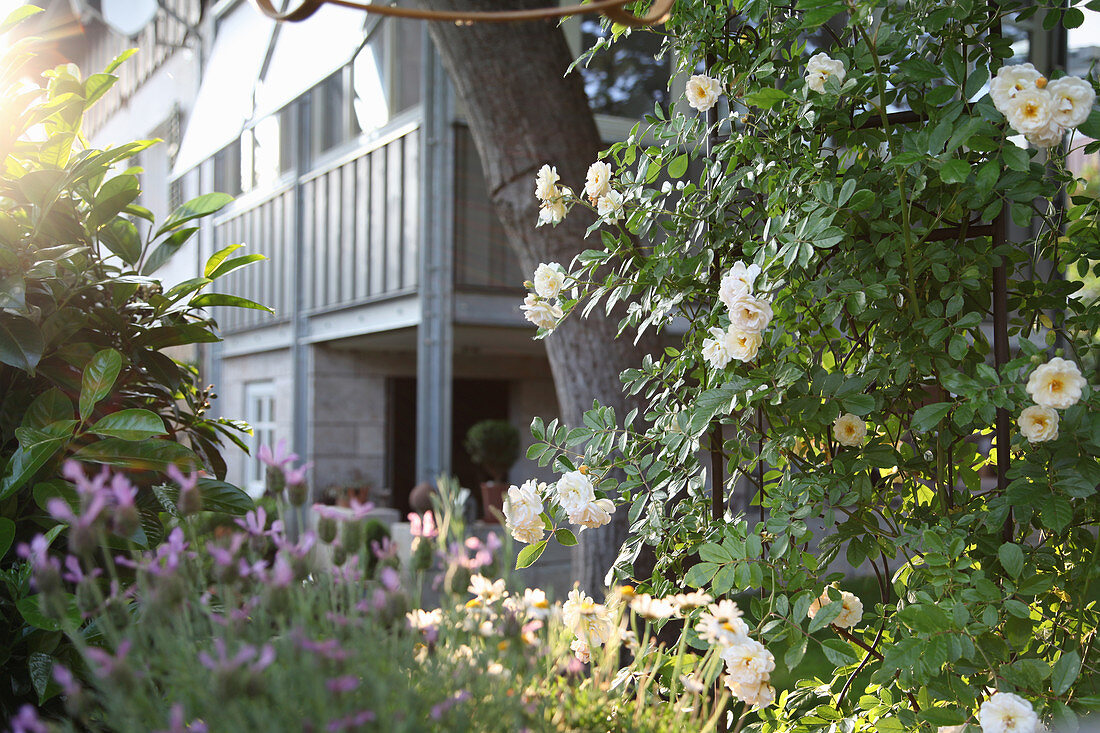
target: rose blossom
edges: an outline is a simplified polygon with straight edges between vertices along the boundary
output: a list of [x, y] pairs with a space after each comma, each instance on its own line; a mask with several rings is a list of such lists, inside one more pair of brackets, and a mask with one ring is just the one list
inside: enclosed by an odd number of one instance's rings
[[754, 283], [761, 271], [760, 267], [755, 264], [747, 266], [742, 262], [738, 260], [722, 278], [719, 290], [719, 297], [728, 309], [733, 309], [736, 298], [742, 295], [752, 295]]
[[548, 299], [557, 297], [564, 283], [564, 274], [557, 263], [540, 263], [534, 274], [533, 281], [535, 293], [542, 298]]
[[589, 663], [591, 660], [590, 649], [588, 644], [584, 641], [580, 639], [576, 639], [571, 643], [570, 648], [574, 653], [576, 658], [583, 663]]
[[835, 419], [833, 427], [833, 435], [836, 440], [843, 445], [851, 447], [861, 446], [867, 434], [867, 428], [864, 420], [850, 413], [846, 413]]
[[1095, 97], [1095, 92], [1089, 83], [1075, 76], [1068, 76], [1051, 81], [1046, 89], [1050, 94], [1054, 101], [1053, 116], [1053, 121], [1065, 128], [1075, 127], [1085, 122], [1091, 112]]
[[754, 685], [769, 679], [770, 672], [775, 669], [775, 662], [774, 657], [760, 642], [746, 638], [735, 642], [722, 651], [720, 655], [726, 664], [726, 671], [731, 681], [743, 685]]
[[565, 626], [571, 630], [577, 638], [589, 644], [602, 644], [609, 638], [611, 631], [611, 620], [610, 613], [604, 605], [595, 603], [593, 599], [575, 587], [569, 594], [567, 599], [562, 608], [562, 619]]
[[1038, 148], [1046, 149], [1054, 146], [1060, 143], [1065, 131], [1062, 126], [1052, 120], [1047, 126], [1039, 130], [1029, 133], [1025, 136], [1028, 142]]
[[762, 343], [762, 337], [760, 333], [736, 330], [731, 326], [726, 335], [725, 348], [730, 357], [744, 363], [750, 362], [755, 358]]
[[607, 499], [596, 499], [575, 509], [568, 511], [569, 522], [582, 526], [582, 530], [586, 528], [594, 529], [609, 523], [611, 519], [611, 515], [615, 510], [614, 502]]
[[580, 471], [572, 471], [563, 475], [556, 483], [556, 491], [558, 498], [558, 503], [569, 513], [579, 511], [595, 501], [594, 487], [590, 478]]
[[540, 208], [536, 227], [550, 224], [555, 226], [563, 221], [568, 212], [563, 195], [559, 195], [554, 198], [543, 201]]
[[593, 203], [605, 195], [610, 191], [610, 180], [612, 173], [612, 169], [609, 163], [602, 161], [597, 161], [590, 166], [587, 172], [586, 178], [585, 193]]
[[511, 485], [507, 493], [503, 507], [507, 529], [517, 540], [530, 544], [541, 540], [545, 529], [541, 515], [544, 509], [537, 482], [531, 479], [520, 486]]
[[1057, 409], [1065, 409], [1077, 403], [1082, 395], [1082, 390], [1086, 383], [1078, 367], [1074, 362], [1055, 356], [1049, 361], [1035, 369], [1029, 377], [1026, 387], [1027, 391], [1037, 405]]
[[980, 706], [978, 717], [983, 733], [1035, 733], [1039, 728], [1038, 717], [1028, 701], [1013, 693], [997, 692]]
[[556, 168], [547, 164], [541, 167], [536, 177], [535, 197], [541, 201], [548, 201], [559, 196], [557, 185], [559, 178]]
[[1021, 433], [1030, 443], [1044, 442], [1057, 439], [1058, 433], [1059, 418], [1057, 412], [1052, 408], [1035, 405], [1026, 408], [1022, 411], [1018, 419], [1018, 425]]
[[723, 600], [717, 603], [711, 603], [701, 614], [695, 628], [701, 638], [710, 643], [726, 646], [736, 643], [747, 638], [749, 631], [748, 626], [742, 618], [742, 612], [734, 601], [728, 600]]
[[773, 312], [769, 302], [765, 300], [758, 299], [747, 293], [735, 297], [728, 305], [730, 316], [731, 328], [741, 332], [758, 333], [762, 332], [768, 325], [773, 316]]
[[692, 75], [688, 81], [686, 87], [686, 96], [689, 106], [701, 112], [705, 112], [713, 107], [722, 91], [721, 83], [717, 80], [705, 75]]
[[702, 346], [702, 355], [705, 361], [713, 368], [717, 370], [724, 369], [727, 365], [732, 357], [726, 347], [726, 332], [719, 327], [712, 327], [709, 332], [713, 338], [704, 339]]
[[1020, 91], [1008, 101], [1005, 116], [1012, 127], [1018, 132], [1025, 135], [1045, 129], [1052, 119], [1055, 108], [1053, 97], [1046, 89], [1035, 88]]
[[610, 222], [615, 222], [622, 218], [623, 214], [623, 206], [624, 200], [622, 196], [619, 192], [610, 189], [605, 195], [599, 198], [596, 202], [598, 215], [602, 218]]
[[555, 327], [564, 314], [560, 307], [533, 294], [528, 294], [521, 308], [526, 319], [539, 327], [551, 330]]
[[775, 690], [766, 679], [752, 684], [745, 684], [737, 682], [727, 675], [725, 682], [733, 696], [741, 700], [756, 709], [771, 705], [775, 699]]
[[823, 93], [826, 80], [831, 76], [835, 76], [840, 84], [844, 83], [846, 72], [843, 61], [833, 59], [824, 52], [820, 52], [809, 59], [806, 69], [806, 83], [810, 89], [819, 93]]
[[1008, 104], [1019, 92], [1038, 88], [1038, 83], [1046, 83], [1044, 79], [1031, 63], [1025, 63], [1011, 66], [1002, 66], [995, 77], [990, 81], [990, 96], [996, 108], [1003, 114], [1007, 114]]

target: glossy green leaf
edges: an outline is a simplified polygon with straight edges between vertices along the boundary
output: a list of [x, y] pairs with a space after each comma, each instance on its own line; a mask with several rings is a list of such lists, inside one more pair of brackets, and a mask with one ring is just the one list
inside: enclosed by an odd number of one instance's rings
[[185, 471], [201, 468], [201, 462], [192, 450], [182, 445], [168, 440], [151, 439], [139, 441], [130, 441], [117, 438], [107, 438], [80, 448], [73, 456], [77, 460], [139, 470], [165, 471], [169, 465], [175, 465]]
[[113, 349], [105, 349], [95, 354], [90, 363], [84, 368], [81, 391], [79, 399], [79, 417], [83, 421], [88, 419], [95, 405], [106, 397], [110, 392], [120, 372], [122, 365], [122, 355]]
[[217, 212], [233, 201], [233, 197], [224, 193], [208, 193], [195, 198], [185, 203], [176, 209], [156, 232], [157, 238], [191, 220], [207, 216]]
[[1052, 689], [1055, 695], [1061, 695], [1069, 691], [1079, 675], [1082, 665], [1081, 657], [1076, 651], [1064, 652], [1054, 664], [1052, 672]]
[[0, 517], [0, 560], [3, 559], [13, 543], [15, 534], [15, 525], [13, 521], [5, 517]]
[[80, 623], [80, 612], [76, 605], [76, 597], [69, 593], [63, 593], [58, 598], [52, 599], [48, 603], [56, 604], [56, 608], [43, 608], [42, 604], [45, 600], [42, 595], [28, 596], [17, 601], [16, 606], [20, 614], [27, 623], [34, 627], [48, 631], [57, 631], [63, 629], [60, 622], [63, 618], [69, 628], [77, 628]]
[[114, 437], [129, 441], [143, 440], [158, 435], [166, 434], [162, 418], [149, 410], [135, 408], [122, 410], [106, 415], [94, 424], [88, 431], [101, 436]]
[[[241, 516], [254, 509], [255, 504], [252, 498], [240, 488], [232, 484], [212, 478], [199, 478], [198, 487], [203, 499], [203, 509], [207, 511], [219, 512], [236, 516]], [[176, 487], [176, 496], [178, 501], [178, 487]]]
[[544, 540], [528, 546], [521, 550], [517, 557], [516, 566], [516, 570], [528, 567], [536, 562], [546, 548], [547, 542]]
[[950, 411], [954, 404], [951, 402], [943, 402], [924, 406], [915, 411], [911, 423], [911, 429], [917, 432], [926, 432], [937, 426]]
[[204, 277], [212, 279], [212, 275], [218, 268], [231, 254], [244, 246], [243, 244], [231, 244], [210, 256], [207, 261], [204, 268]]
[[566, 528], [560, 528], [554, 532], [554, 536], [561, 545], [566, 546], [574, 546], [578, 544], [578, 540], [572, 531]]
[[193, 307], [208, 307], [217, 306], [236, 307], [259, 310], [270, 313], [275, 313], [272, 309], [266, 306], [245, 298], [228, 294], [216, 293], [204, 293], [197, 296], [190, 301], [189, 305]]
[[1013, 578], [1019, 577], [1023, 569], [1024, 563], [1024, 558], [1022, 550], [1018, 545], [1011, 543], [1003, 543], [998, 551], [998, 557], [1006, 572]]
[[18, 316], [0, 313], [0, 362], [25, 371], [33, 375], [46, 347], [39, 326], [29, 319]]
[[148, 257], [142, 266], [141, 271], [143, 275], [150, 275], [154, 273], [161, 267], [198, 231], [198, 227], [189, 227], [174, 232], [164, 239]]
[[21, 426], [42, 429], [55, 422], [75, 419], [74, 406], [68, 396], [58, 388], [52, 388], [37, 396], [24, 414]]

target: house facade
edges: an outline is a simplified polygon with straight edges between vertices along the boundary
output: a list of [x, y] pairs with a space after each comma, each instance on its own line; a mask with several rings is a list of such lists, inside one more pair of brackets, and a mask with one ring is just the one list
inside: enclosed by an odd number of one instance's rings
[[[242, 253], [262, 252], [269, 260], [231, 273], [218, 289], [268, 305], [275, 311], [214, 309], [224, 341], [181, 355], [198, 362], [217, 392], [216, 413], [252, 424], [253, 457], [229, 449], [229, 479], [258, 495], [264, 485], [255, 447], [283, 439], [312, 463], [315, 494], [368, 487], [371, 500], [406, 513], [411, 487], [449, 472], [470, 488], [481, 479], [462, 446], [466, 429], [481, 419], [507, 419], [520, 430], [522, 450], [512, 478], [544, 474], [522, 456], [533, 416], [553, 417], [558, 410], [545, 349], [519, 311], [528, 274], [521, 272], [488, 200], [477, 154], [424, 23], [376, 17], [329, 4], [301, 23], [274, 23], [240, 0], [161, 2], [151, 23], [130, 39], [111, 26], [100, 2], [77, 0], [51, 8], [54, 24], [76, 23], [81, 40], [73, 59], [89, 74], [131, 45], [140, 52], [122, 68], [120, 83], [87, 120], [89, 137], [97, 146], [156, 136], [166, 141], [143, 154], [143, 204], [161, 216], [199, 193], [222, 191], [236, 196], [160, 274], [168, 285], [195, 276], [213, 251], [243, 242]], [[667, 102], [667, 61], [653, 61], [657, 41], [640, 37], [584, 73], [599, 122], [608, 139], [624, 134], [656, 98]], [[598, 23], [574, 21], [568, 32], [579, 48], [600, 31]]]

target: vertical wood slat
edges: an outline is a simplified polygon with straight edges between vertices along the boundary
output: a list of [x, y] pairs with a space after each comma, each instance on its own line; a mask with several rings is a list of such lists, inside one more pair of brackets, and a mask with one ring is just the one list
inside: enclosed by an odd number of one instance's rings
[[355, 204], [355, 162], [351, 161], [340, 168], [341, 184], [340, 209], [341, 221], [340, 233], [341, 259], [340, 275], [341, 279], [341, 301], [348, 302], [354, 301], [354, 282], [356, 267], [355, 228], [356, 211]]
[[311, 304], [314, 308], [322, 306], [326, 303], [325, 291], [328, 260], [327, 261], [326, 242], [327, 213], [325, 208], [326, 194], [326, 178], [322, 176], [313, 180], [314, 190], [313, 205], [311, 213], [313, 220], [313, 246], [306, 250], [310, 258], [314, 274], [314, 290]]
[[369, 255], [371, 264], [370, 287], [370, 296], [381, 295], [385, 290], [386, 256], [386, 229], [388, 222], [386, 214], [386, 184], [387, 150], [384, 146], [370, 153], [371, 181], [370, 191], [371, 207], [370, 244]]
[[401, 140], [385, 145], [387, 159], [386, 210], [386, 276], [385, 291], [389, 292], [400, 289], [402, 284], [402, 228], [403, 210], [402, 206], [403, 176], [403, 154]]
[[419, 136], [416, 130], [394, 143], [404, 145], [404, 180], [402, 189], [404, 200], [404, 222], [402, 244], [404, 255], [402, 286], [406, 288], [418, 285], [419, 205], [419, 163], [418, 154]]
[[325, 305], [332, 305], [343, 301], [344, 297], [341, 291], [342, 278], [341, 271], [347, 264], [343, 261], [341, 243], [342, 235], [341, 226], [342, 179], [340, 169], [335, 169], [326, 174], [326, 212], [328, 217], [326, 243], [327, 287]]
[[364, 155], [355, 162], [356, 178], [355, 196], [356, 222], [354, 245], [357, 254], [354, 278], [355, 282], [354, 297], [357, 299], [365, 297], [370, 293], [369, 278], [372, 266], [369, 247], [370, 227], [371, 218], [369, 209], [370, 197], [370, 155]]

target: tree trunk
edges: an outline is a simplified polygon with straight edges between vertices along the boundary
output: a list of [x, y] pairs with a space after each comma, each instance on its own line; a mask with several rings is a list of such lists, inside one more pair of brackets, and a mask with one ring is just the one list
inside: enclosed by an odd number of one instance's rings
[[[447, 23], [430, 23], [431, 36], [454, 85], [482, 163], [490, 199], [525, 272], [530, 276], [540, 262], [558, 262], [566, 266], [585, 245], [584, 232], [593, 219], [578, 207], [559, 226], [535, 228], [539, 208], [534, 193], [535, 172], [545, 163], [556, 166], [563, 184], [580, 193], [586, 174], [602, 145], [579, 74], [563, 75], [573, 59], [562, 31], [554, 21], [503, 24], [477, 23], [465, 26]], [[568, 425], [579, 425], [594, 399], [613, 407], [620, 419], [636, 404], [624, 399], [618, 376], [623, 369], [639, 364], [641, 351], [628, 339], [615, 339], [617, 318], [604, 318], [602, 308], [596, 308], [588, 319], [571, 318], [545, 340], [562, 418]], [[581, 588], [597, 594], [627, 534], [626, 510], [619, 508], [610, 526], [582, 533], [572, 566]], [[545, 0], [425, 0], [424, 4], [435, 9], [464, 10], [494, 10], [545, 6]]]

